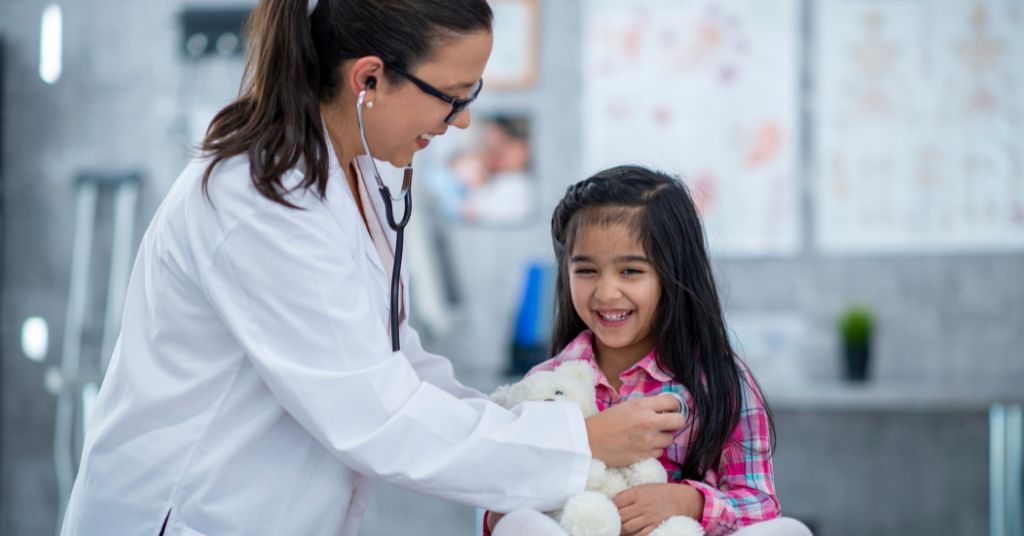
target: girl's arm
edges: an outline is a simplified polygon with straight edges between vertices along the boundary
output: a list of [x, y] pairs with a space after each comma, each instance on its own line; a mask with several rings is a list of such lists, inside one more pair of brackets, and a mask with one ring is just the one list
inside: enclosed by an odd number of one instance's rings
[[[723, 452], [717, 471], [717, 481], [712, 484], [690, 480], [684, 481], [686, 485], [692, 486], [703, 494], [704, 504], [701, 520], [708, 536], [729, 532], [737, 528], [778, 517], [780, 510], [774, 486], [770, 431], [768, 417], [760, 394], [754, 388], [745, 388], [744, 405], [741, 411], [740, 421]], [[744, 386], [754, 384], [747, 377]]]

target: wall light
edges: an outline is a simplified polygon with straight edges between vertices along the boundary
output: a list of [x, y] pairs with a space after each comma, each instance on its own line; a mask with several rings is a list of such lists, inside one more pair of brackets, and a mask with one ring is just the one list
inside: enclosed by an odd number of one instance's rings
[[48, 327], [47, 323], [43, 318], [37, 317], [29, 317], [24, 321], [21, 332], [21, 345], [24, 355], [29, 359], [36, 362], [41, 362], [46, 356], [48, 349]]
[[62, 17], [60, 5], [52, 4], [45, 8], [42, 15], [41, 28], [39, 73], [42, 80], [49, 84], [55, 84], [60, 77], [62, 69]]

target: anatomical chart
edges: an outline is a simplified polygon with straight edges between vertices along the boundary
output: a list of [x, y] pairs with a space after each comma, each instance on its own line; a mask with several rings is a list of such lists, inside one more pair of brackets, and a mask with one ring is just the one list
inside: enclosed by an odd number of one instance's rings
[[583, 0], [582, 132], [584, 174], [622, 163], [642, 163], [682, 177], [689, 186], [704, 220], [712, 253], [733, 256], [782, 256], [794, 254], [800, 248], [798, 64], [799, 54], [799, 14], [797, 1], [736, 0], [727, 2], [684, 0]]
[[817, 246], [826, 251], [899, 253], [1020, 250], [1024, 245], [1024, 2], [1017, 0], [876, 1], [831, 0], [818, 3], [816, 76], [818, 91], [815, 143], [815, 230]]

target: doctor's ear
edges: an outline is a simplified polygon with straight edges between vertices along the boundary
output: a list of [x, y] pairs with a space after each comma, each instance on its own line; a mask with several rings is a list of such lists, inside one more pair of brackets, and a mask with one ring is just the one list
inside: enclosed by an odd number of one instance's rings
[[380, 79], [384, 72], [384, 66], [383, 62], [379, 57], [373, 56], [367, 56], [354, 60], [345, 76], [346, 83], [348, 87], [353, 94], [358, 96], [360, 93], [365, 91], [369, 100], [375, 96], [373, 92], [381, 89], [381, 84], [385, 85]]

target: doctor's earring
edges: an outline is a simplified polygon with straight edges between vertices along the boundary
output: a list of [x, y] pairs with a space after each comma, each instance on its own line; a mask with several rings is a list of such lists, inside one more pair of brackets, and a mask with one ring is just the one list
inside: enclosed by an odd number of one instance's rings
[[374, 101], [367, 101], [365, 104], [366, 108], [371, 109], [374, 107]]

